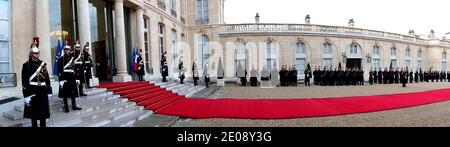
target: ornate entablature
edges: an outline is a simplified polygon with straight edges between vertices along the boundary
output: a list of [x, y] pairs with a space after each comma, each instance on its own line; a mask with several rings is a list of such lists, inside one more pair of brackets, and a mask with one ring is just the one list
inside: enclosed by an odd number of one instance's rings
[[[380, 31], [365, 29], [349, 27], [335, 26], [319, 25], [309, 24], [286, 24], [264, 23], [249, 23], [245, 24], [222, 24], [220, 30], [219, 35], [224, 36], [243, 35], [241, 34], [252, 35], [256, 35], [261, 36], [265, 35], [290, 36], [314, 36], [335, 37], [352, 38], [356, 38], [368, 40], [372, 40], [390, 42], [408, 44], [423, 46], [429, 46], [428, 39], [421, 38], [416, 35], [412, 36]], [[445, 40], [439, 40], [439, 46], [443, 46], [450, 47], [450, 43]]]

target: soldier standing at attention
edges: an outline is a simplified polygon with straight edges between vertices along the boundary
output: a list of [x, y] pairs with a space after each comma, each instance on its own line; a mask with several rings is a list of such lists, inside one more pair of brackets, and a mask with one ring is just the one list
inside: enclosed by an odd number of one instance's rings
[[83, 54], [84, 58], [83, 64], [85, 75], [84, 74], [85, 78], [86, 85], [88, 88], [89, 89], [93, 87], [90, 87], [90, 81], [92, 78], [92, 70], [93, 64], [91, 56], [89, 53], [90, 45], [91, 44], [87, 43], [84, 48]]
[[61, 88], [59, 93], [60, 93], [64, 101], [64, 109], [66, 113], [69, 113], [68, 98], [72, 99], [71, 100], [73, 110], [82, 110], [81, 108], [77, 107], [76, 103], [76, 99], [75, 96], [79, 94], [77, 94], [77, 89], [78, 89], [75, 77], [75, 65], [74, 61], [75, 59], [73, 55], [71, 55], [71, 50], [70, 43], [71, 42], [67, 41], [68, 42], [65, 48], [64, 49], [64, 53], [63, 57], [60, 58], [58, 62], [58, 69], [60, 85]]
[[144, 61], [142, 57], [142, 49], [139, 50], [139, 55], [137, 59], [138, 66], [137, 73], [139, 82], [140, 81], [144, 81], [143, 75], [144, 77], [145, 73], [145, 68]]
[[52, 89], [50, 83], [50, 79], [48, 74], [47, 65], [46, 63], [39, 59], [40, 55], [39, 46], [39, 37], [33, 38], [33, 43], [30, 48], [30, 52], [29, 56], [28, 61], [23, 64], [22, 71], [22, 91], [23, 93], [25, 106], [24, 107], [24, 118], [31, 119], [32, 123], [32, 127], [38, 127], [38, 119], [40, 123], [40, 127], [46, 127], [46, 119], [50, 118], [49, 98], [53, 97], [52, 96]]
[[85, 83], [84, 70], [83, 64], [84, 58], [81, 50], [81, 46], [79, 41], [78, 40], [74, 48], [75, 49], [74, 54], [75, 71], [75, 78], [78, 89], [77, 96], [80, 97], [85, 96], [87, 95], [83, 93], [83, 84]]

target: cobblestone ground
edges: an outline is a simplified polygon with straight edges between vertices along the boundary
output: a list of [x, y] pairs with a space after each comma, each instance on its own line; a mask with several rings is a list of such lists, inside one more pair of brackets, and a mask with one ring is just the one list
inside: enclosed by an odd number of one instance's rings
[[[369, 113], [328, 117], [313, 118], [293, 119], [269, 120], [228, 119], [204, 119], [200, 120], [184, 119], [178, 121], [172, 126], [177, 127], [450, 127], [450, 101], [409, 108]], [[226, 88], [219, 90], [219, 94], [212, 94], [210, 98], [215, 98], [219, 97], [249, 99], [260, 98], [264, 99], [273, 98], [322, 98], [337, 97], [354, 96], [377, 95], [400, 93], [420, 92], [425, 91], [440, 89], [450, 88], [450, 83], [431, 83], [409, 84], [407, 88], [402, 88], [400, 84], [394, 85], [384, 85], [337, 87], [303, 87], [303, 86], [287, 88], [277, 88], [271, 89], [251, 88], [249, 87], [243, 88], [233, 84], [228, 84]]]

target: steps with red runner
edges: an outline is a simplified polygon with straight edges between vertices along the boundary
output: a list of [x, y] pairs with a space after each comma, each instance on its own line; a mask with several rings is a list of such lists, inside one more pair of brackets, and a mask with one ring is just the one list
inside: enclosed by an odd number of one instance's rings
[[156, 89], [151, 89], [144, 91], [136, 93], [130, 94], [131, 95], [126, 95], [126, 97], [130, 99], [134, 99], [142, 97], [147, 95], [151, 95], [161, 92], [170, 92], [168, 91], [167, 91], [161, 88], [154, 88]]
[[168, 91], [159, 91], [157, 92], [156, 92], [149, 94], [143, 96], [135, 99], [130, 100], [134, 102], [135, 102], [139, 104], [151, 99], [159, 97], [166, 94], [170, 94], [170, 92]]
[[127, 98], [132, 102], [136, 102], [139, 106], [143, 106], [144, 108], [149, 107], [147, 110], [152, 110], [156, 111], [162, 108], [164, 108], [172, 104], [185, 97], [174, 93], [158, 86], [145, 82], [129, 82], [127, 83], [108, 83], [100, 85], [99, 88], [106, 88], [111, 91], [122, 96], [123, 98]]
[[151, 85], [149, 86], [145, 86], [129, 90], [118, 92], [117, 93], [117, 94], [122, 95], [128, 95], [137, 93], [152, 89], [158, 88], [157, 86]]

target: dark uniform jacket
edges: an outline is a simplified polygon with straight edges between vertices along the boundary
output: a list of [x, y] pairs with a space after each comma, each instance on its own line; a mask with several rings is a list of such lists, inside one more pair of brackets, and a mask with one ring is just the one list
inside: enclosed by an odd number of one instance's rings
[[25, 105], [24, 118], [35, 119], [45, 119], [50, 118], [50, 112], [49, 107], [48, 94], [52, 94], [52, 89], [50, 83], [50, 79], [46, 67], [46, 63], [40, 60], [34, 61], [30, 58], [27, 62], [23, 64], [22, 73], [22, 85], [23, 89], [22, 91], [24, 97], [29, 97], [35, 94], [35, 96], [31, 98], [30, 106]]

